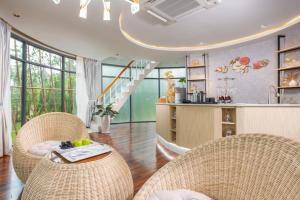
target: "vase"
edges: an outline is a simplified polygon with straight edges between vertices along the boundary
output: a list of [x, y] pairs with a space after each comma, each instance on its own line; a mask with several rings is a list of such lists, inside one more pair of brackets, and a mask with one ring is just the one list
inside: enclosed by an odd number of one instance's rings
[[93, 128], [98, 132], [100, 133], [101, 131], [101, 117], [97, 115], [96, 115], [93, 117], [95, 126], [93, 127], [91, 128]]
[[298, 84], [296, 80], [292, 79], [291, 81], [290, 79], [289, 86], [292, 87], [296, 87]]
[[105, 133], [109, 134], [110, 133], [110, 129], [111, 117], [108, 115], [104, 115], [106, 116], [101, 117], [101, 133]]

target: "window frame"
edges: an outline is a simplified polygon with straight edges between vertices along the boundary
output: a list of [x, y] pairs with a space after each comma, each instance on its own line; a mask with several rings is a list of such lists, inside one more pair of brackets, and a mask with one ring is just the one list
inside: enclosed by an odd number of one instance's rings
[[[11, 37], [11, 38], [18, 41], [22, 43], [22, 58], [17, 57], [13, 55], [10, 55], [10, 59], [17, 60], [15, 61], [21, 62], [22, 66], [21, 83], [21, 125], [23, 126], [26, 122], [26, 115], [27, 115], [26, 111], [27, 97], [26, 99], [27, 93], [27, 68], [31, 65], [43, 68], [50, 69], [60, 72], [61, 80], [60, 109], [61, 113], [65, 111], [65, 102], [64, 104], [65, 96], [65, 73], [76, 74], [76, 71], [72, 71], [68, 70], [65, 69], [65, 59], [67, 58], [72, 60], [76, 60], [76, 58], [51, 49], [30, 41], [12, 32]], [[38, 63], [28, 60], [27, 50], [28, 46], [31, 46], [35, 48], [39, 49], [48, 53], [54, 54], [61, 57], [61, 69]], [[50, 60], [50, 64], [51, 66], [51, 62]]]

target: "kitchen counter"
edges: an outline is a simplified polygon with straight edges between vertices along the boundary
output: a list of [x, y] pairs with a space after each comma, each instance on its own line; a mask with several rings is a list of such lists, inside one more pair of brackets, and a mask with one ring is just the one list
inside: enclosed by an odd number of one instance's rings
[[224, 104], [186, 104], [182, 103], [178, 104], [174, 103], [158, 103], [155, 105], [161, 105], [178, 106], [194, 106], [211, 107], [300, 107], [300, 104], [250, 104], [242, 103]]
[[277, 135], [292, 139], [300, 142], [300, 125], [299, 121], [300, 117], [300, 104], [222, 104], [170, 104], [158, 103], [156, 106], [156, 113], [157, 133], [159, 137], [168, 142], [184, 148], [192, 148], [210, 141], [231, 135], [258, 133]]

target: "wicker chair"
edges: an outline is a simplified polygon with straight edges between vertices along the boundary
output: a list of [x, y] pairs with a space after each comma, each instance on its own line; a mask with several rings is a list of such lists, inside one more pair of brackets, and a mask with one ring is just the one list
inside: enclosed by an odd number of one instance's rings
[[84, 124], [79, 118], [73, 115], [66, 113], [48, 113], [34, 118], [25, 124], [19, 131], [16, 138], [16, 142], [13, 148], [13, 165], [16, 173], [20, 180], [25, 184], [28, 177], [36, 165], [43, 157], [33, 155], [27, 152], [32, 145], [50, 140], [71, 140], [80, 138], [84, 137], [88, 137], [88, 133]]
[[293, 200], [300, 199], [300, 144], [285, 138], [267, 135], [248, 135], [246, 134], [233, 137], [221, 139], [217, 141], [197, 147], [184, 155], [177, 158], [163, 167], [150, 178], [136, 195], [134, 200], [146, 200], [156, 192], [165, 190], [184, 189], [189, 189], [203, 193], [217, 200]]
[[84, 163], [65, 164], [52, 162], [49, 158], [45, 157], [38, 164], [32, 172], [27, 181], [22, 196], [22, 200], [100, 200], [132, 200], [133, 196], [133, 182], [130, 170], [124, 159], [114, 150], [109, 155], [101, 159]]

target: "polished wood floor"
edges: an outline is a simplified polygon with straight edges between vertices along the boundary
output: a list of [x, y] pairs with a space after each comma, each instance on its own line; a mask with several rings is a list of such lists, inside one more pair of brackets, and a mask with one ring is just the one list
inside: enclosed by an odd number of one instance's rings
[[[124, 158], [127, 162], [131, 170], [134, 182], [135, 192], [137, 192], [147, 179], [155, 172], [169, 161], [167, 157], [158, 150], [156, 146], [155, 129], [155, 123], [136, 123], [132, 124], [127, 124], [113, 125], [110, 135], [94, 133], [91, 134], [92, 139], [101, 142], [109, 144], [115, 148]], [[0, 158], [0, 200], [19, 199], [23, 188], [22, 185], [16, 176], [12, 167], [11, 158], [7, 156], [8, 157]], [[177, 156], [173, 154], [172, 156]]]

